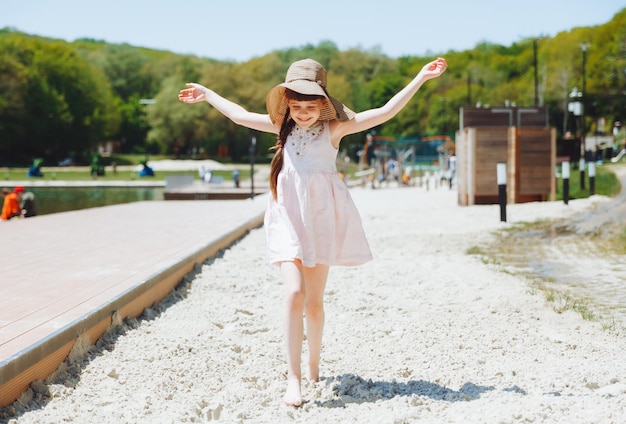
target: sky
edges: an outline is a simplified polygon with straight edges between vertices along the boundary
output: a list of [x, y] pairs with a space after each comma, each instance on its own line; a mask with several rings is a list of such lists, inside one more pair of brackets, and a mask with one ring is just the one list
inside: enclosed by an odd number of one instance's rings
[[600, 25], [608, 22], [624, 7], [618, 0], [520, 0], [516, 1], [476, 0], [313, 0], [176, 0], [0, 0], [0, 28], [9, 27], [26, 33], [71, 41], [81, 38], [87, 38], [194, 55], [206, 58], [244, 62], [274, 51], [331, 41], [341, 50], [356, 48], [364, 50], [377, 50], [390, 57], [438, 55], [451, 50], [458, 51], [473, 49], [478, 43], [487, 42], [508, 46], [523, 39], [544, 36], [551, 37], [574, 28]]

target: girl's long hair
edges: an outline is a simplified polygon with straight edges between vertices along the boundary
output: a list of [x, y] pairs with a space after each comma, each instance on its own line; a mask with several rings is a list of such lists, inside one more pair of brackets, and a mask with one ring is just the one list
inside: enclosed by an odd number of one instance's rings
[[[295, 121], [291, 118], [289, 108], [287, 108], [277, 139], [276, 143], [272, 148], [275, 152], [270, 165], [270, 188], [272, 195], [275, 200], [277, 199], [277, 185], [278, 177], [283, 165], [283, 151], [287, 138], [292, 131], [295, 125]], [[285, 89], [285, 94], [286, 100], [307, 101], [322, 100], [326, 100], [325, 96], [315, 95], [306, 95], [298, 93], [289, 89]]]

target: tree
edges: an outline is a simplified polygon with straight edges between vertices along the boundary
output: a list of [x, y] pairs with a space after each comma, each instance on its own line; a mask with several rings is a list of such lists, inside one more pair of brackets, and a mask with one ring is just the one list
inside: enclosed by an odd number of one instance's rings
[[26, 111], [25, 106], [25, 89], [28, 78], [26, 69], [19, 59], [18, 51], [14, 51], [13, 44], [8, 42], [6, 38], [0, 36], [0, 73], [2, 76], [0, 82], [0, 157], [4, 162], [20, 156], [18, 146], [23, 138], [24, 128], [19, 122], [23, 122]]
[[[234, 124], [213, 108], [203, 105], [184, 105], [177, 101], [177, 93], [188, 81], [198, 81], [252, 111], [265, 112], [265, 96], [272, 87], [283, 81], [286, 70], [293, 61], [309, 57], [321, 62], [328, 71], [329, 92], [357, 112], [382, 105], [415, 76], [430, 57], [403, 57], [395, 60], [385, 56], [376, 48], [366, 51], [356, 48], [340, 51], [332, 41], [275, 51], [242, 63], [227, 62], [87, 39], [70, 43], [32, 36], [5, 29], [0, 31], [0, 156], [4, 162], [29, 161], [32, 156], [45, 156], [48, 161], [60, 156], [79, 154], [93, 147], [94, 142], [114, 138], [120, 140], [125, 151], [143, 152], [147, 146], [155, 152], [184, 154], [201, 151], [210, 156], [227, 153], [232, 161], [246, 160], [250, 138], [257, 137], [257, 150], [263, 156], [276, 141], [273, 134], [258, 134]], [[582, 74], [586, 76], [586, 128], [594, 131], [595, 118], [604, 117], [609, 122], [626, 119], [626, 8], [606, 24], [563, 31], [552, 38], [524, 39], [507, 47], [483, 41], [470, 50], [445, 52], [450, 67], [443, 77], [424, 85], [416, 96], [398, 116], [376, 129], [377, 133], [401, 136], [455, 132], [459, 125], [459, 108], [466, 106], [534, 106], [536, 68], [540, 104], [549, 109], [550, 123], [562, 133], [572, 128], [572, 118], [567, 109], [570, 93], [575, 86], [582, 90]], [[365, 134], [354, 134], [345, 138], [343, 144], [363, 144]], [[583, 73], [581, 43], [588, 45]], [[138, 101], [144, 98], [157, 99], [156, 104], [142, 105]], [[534, 60], [534, 45], [538, 47], [537, 66]]]
[[[8, 86], [13, 87], [23, 100], [15, 103], [20, 110], [5, 109], [5, 113], [0, 118], [0, 127], [10, 132], [1, 136], [10, 145], [20, 145], [19, 151], [10, 153], [11, 160], [28, 161], [33, 157], [43, 156], [48, 163], [52, 163], [70, 152], [79, 155], [89, 151], [94, 143], [115, 133], [119, 124], [119, 116], [116, 111], [108, 82], [105, 77], [80, 57], [66, 42], [52, 41], [37, 37], [24, 36], [20, 34], [0, 34], [1, 51], [9, 53], [14, 60], [4, 59], [4, 66], [14, 73]], [[16, 96], [4, 91], [0, 97], [9, 98]], [[7, 125], [11, 117], [17, 118], [13, 124]], [[15, 130], [16, 126], [22, 127], [20, 131]]]

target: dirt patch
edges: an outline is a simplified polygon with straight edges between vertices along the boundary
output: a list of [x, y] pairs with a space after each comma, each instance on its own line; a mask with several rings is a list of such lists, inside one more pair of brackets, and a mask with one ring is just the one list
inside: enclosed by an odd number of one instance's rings
[[[566, 218], [546, 221], [530, 224], [520, 224], [513, 228], [501, 232], [494, 243], [481, 248], [503, 266], [508, 272], [526, 274], [532, 278], [550, 293], [558, 293], [569, 301], [586, 303], [595, 311], [589, 315], [608, 322], [607, 326], [622, 327], [626, 324], [626, 293], [624, 286], [626, 279], [626, 260], [624, 238], [626, 227], [626, 192], [624, 188], [617, 197], [604, 202], [599, 202], [589, 211]], [[614, 168], [622, 187], [626, 187], [626, 166]]]

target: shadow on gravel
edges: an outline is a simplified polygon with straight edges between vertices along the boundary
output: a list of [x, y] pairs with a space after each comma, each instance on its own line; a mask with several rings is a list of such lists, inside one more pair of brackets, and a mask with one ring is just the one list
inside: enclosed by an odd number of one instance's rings
[[[325, 384], [333, 386], [333, 399], [317, 402], [318, 406], [331, 408], [336, 407], [342, 407], [350, 403], [357, 403], [374, 402], [390, 399], [401, 396], [427, 397], [431, 399], [450, 402], [478, 400], [482, 394], [496, 389], [491, 386], [480, 386], [470, 382], [465, 383], [459, 390], [454, 390], [429, 381], [421, 380], [413, 380], [406, 382], [366, 380], [355, 374], [345, 374], [340, 376], [327, 378]], [[506, 391], [519, 393], [525, 395], [526, 391], [516, 386], [511, 388], [503, 389]]]

